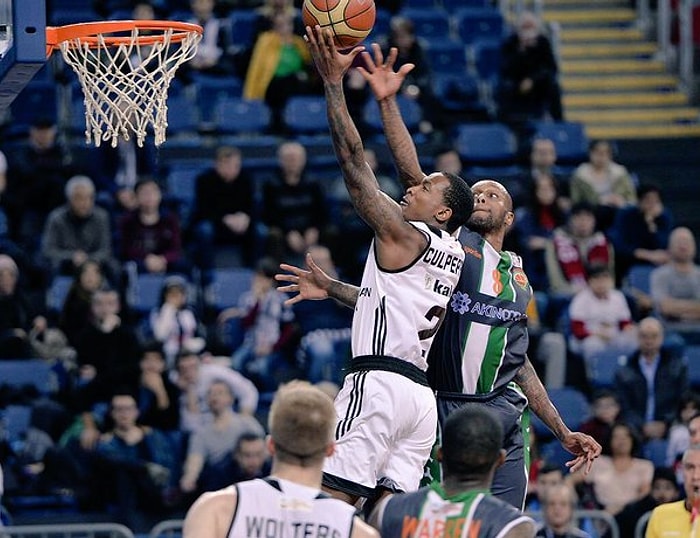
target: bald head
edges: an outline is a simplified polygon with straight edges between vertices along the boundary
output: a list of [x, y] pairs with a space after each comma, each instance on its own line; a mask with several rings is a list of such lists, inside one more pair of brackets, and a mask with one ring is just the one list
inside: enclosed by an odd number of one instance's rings
[[485, 179], [477, 182], [472, 186], [472, 190], [476, 196], [478, 190], [480, 192], [483, 190], [491, 188], [501, 192], [506, 202], [506, 209], [511, 212], [513, 208], [513, 203], [511, 195], [503, 184], [494, 179]]
[[642, 357], [651, 360], [655, 359], [663, 344], [664, 336], [664, 327], [658, 319], [651, 317], [647, 317], [640, 321], [638, 327], [639, 352]]
[[669, 239], [669, 252], [673, 261], [686, 263], [691, 262], [694, 260], [696, 253], [696, 242], [692, 231], [686, 227], [676, 227], [671, 233]]

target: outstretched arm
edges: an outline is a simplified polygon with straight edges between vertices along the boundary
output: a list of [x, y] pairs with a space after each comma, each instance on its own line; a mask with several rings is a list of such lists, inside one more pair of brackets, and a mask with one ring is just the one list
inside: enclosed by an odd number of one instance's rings
[[410, 71], [414, 69], [414, 64], [404, 64], [398, 71], [394, 71], [394, 66], [398, 53], [396, 48], [392, 47], [385, 61], [379, 44], [373, 43], [372, 47], [374, 56], [365, 51], [361, 54], [366, 66], [357, 68], [370, 86], [378, 103], [386, 137], [398, 172], [400, 180], [405, 187], [418, 184], [425, 175], [421, 169], [415, 145], [401, 115], [396, 96], [405, 78]]
[[342, 81], [345, 74], [355, 58], [365, 47], [357, 47], [347, 54], [341, 54], [337, 51], [331, 32], [318, 27], [306, 29], [306, 38], [318, 72], [323, 80], [330, 130], [336, 156], [342, 169], [344, 180], [356, 211], [375, 232], [377, 258], [383, 267], [390, 270], [402, 267], [416, 259], [427, 243], [426, 237], [403, 218], [401, 206], [380, 190], [376, 177], [365, 160], [363, 145], [358, 131], [349, 113], [345, 99]]
[[278, 291], [298, 294], [286, 300], [285, 304], [290, 306], [306, 299], [311, 300], [320, 300], [331, 297], [348, 307], [353, 308], [358, 298], [359, 288], [350, 284], [331, 278], [315, 263], [311, 255], [307, 253], [306, 258], [307, 270], [283, 263], [279, 267], [287, 273], [275, 274], [275, 279], [280, 282], [287, 282], [287, 285], [278, 287]]
[[521, 367], [515, 379], [516, 383], [520, 386], [528, 400], [531, 408], [536, 415], [547, 425], [564, 447], [576, 457], [566, 464], [572, 473], [582, 468], [585, 475], [589, 472], [593, 462], [601, 454], [601, 445], [591, 437], [579, 432], [572, 432], [564, 423], [558, 411], [551, 401], [529, 358], [526, 358], [525, 364]]

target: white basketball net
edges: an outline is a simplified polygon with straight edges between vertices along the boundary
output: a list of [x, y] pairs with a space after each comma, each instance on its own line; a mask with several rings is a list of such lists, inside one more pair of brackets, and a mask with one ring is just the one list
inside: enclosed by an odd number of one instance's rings
[[59, 45], [64, 59], [78, 75], [84, 95], [86, 126], [86, 142], [99, 146], [104, 141], [111, 141], [111, 146], [116, 147], [120, 136], [127, 141], [133, 133], [139, 146], [143, 145], [150, 124], [153, 130], [157, 147], [166, 140], [167, 116], [167, 91], [176, 71], [180, 65], [193, 57], [201, 37], [198, 32], [188, 32], [182, 41], [172, 41], [173, 29], [162, 31], [162, 39], [147, 45], [139, 43], [139, 28], [133, 28], [130, 42], [118, 45], [106, 44], [103, 34], [97, 34], [97, 46], [82, 42], [80, 38], [64, 41]]

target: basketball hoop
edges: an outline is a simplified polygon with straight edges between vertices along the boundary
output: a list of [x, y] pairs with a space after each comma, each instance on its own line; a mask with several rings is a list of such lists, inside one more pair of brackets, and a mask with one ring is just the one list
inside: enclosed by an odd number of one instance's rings
[[60, 50], [65, 61], [77, 73], [84, 95], [87, 142], [99, 147], [102, 141], [110, 141], [113, 148], [117, 145], [119, 136], [128, 141], [134, 135], [139, 146], [143, 146], [149, 124], [153, 128], [156, 147], [165, 142], [167, 123], [167, 95], [169, 86], [179, 66], [194, 56], [203, 31], [200, 25], [171, 21], [141, 20], [91, 22], [46, 28], [47, 58], [56, 48]]

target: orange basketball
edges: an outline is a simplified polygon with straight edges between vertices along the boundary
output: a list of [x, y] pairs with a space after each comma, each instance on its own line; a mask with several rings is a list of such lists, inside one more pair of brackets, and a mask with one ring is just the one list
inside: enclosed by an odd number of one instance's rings
[[342, 49], [350, 48], [360, 43], [372, 30], [375, 20], [376, 12], [374, 0], [304, 0], [302, 8], [302, 16], [305, 27], [318, 25], [322, 28], [329, 28], [333, 32], [336, 45]]

